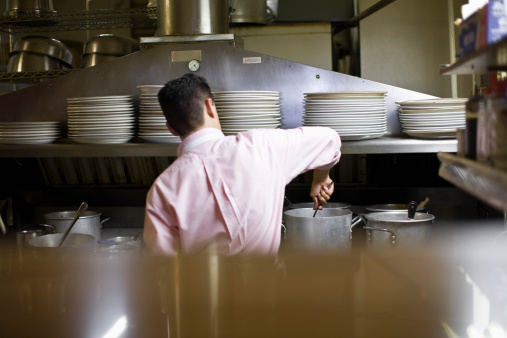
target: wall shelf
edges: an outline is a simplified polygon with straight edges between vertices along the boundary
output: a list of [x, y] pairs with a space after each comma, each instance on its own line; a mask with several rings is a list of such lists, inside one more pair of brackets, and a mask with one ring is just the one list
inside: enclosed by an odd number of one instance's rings
[[507, 37], [494, 44], [489, 45], [476, 51], [469, 55], [461, 59], [449, 66], [440, 70], [441, 75], [447, 75], [482, 74], [507, 70]]
[[[131, 143], [112, 145], [76, 144], [67, 139], [57, 140], [57, 143], [41, 145], [0, 145], [0, 158], [40, 157], [77, 157], [76, 153], [80, 157], [143, 157], [176, 156], [178, 144], [167, 144], [139, 143], [143, 140], [134, 139]], [[357, 141], [344, 141], [342, 144], [342, 154], [377, 154], [400, 153], [435, 153], [440, 151], [451, 152], [455, 152], [457, 143], [456, 140], [419, 140], [392, 136], [377, 139]]]
[[507, 172], [499, 170], [484, 164], [465, 158], [447, 153], [438, 153], [437, 155], [441, 163], [439, 171], [439, 176], [445, 179], [456, 186], [493, 207], [501, 211], [507, 210]]
[[141, 28], [152, 27], [156, 28], [157, 24], [157, 8], [153, 8], [131, 9], [133, 8], [119, 9], [110, 9], [86, 11], [75, 11], [48, 13], [37, 15], [0, 16], [0, 30], [9, 34], [25, 32], [43, 32], [58, 31], [120, 28]]

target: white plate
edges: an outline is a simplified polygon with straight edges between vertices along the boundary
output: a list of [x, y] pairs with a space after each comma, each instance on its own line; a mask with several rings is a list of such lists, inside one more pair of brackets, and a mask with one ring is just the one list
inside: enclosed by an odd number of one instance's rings
[[67, 102], [84, 101], [88, 102], [91, 101], [100, 101], [109, 100], [107, 101], [114, 100], [130, 100], [134, 97], [131, 95], [113, 95], [109, 96], [97, 96], [81, 97], [77, 97], [67, 98]]
[[305, 96], [312, 97], [331, 97], [352, 96], [384, 96], [388, 93], [386, 92], [364, 91], [341, 91], [337, 92], [316, 92], [306, 93], [302, 94]]
[[403, 130], [404, 133], [415, 138], [430, 139], [441, 139], [456, 138], [456, 130], [450, 130], [428, 131], [409, 131]]
[[351, 118], [359, 120], [368, 120], [375, 119], [373, 120], [383, 119], [387, 118], [385, 113], [358, 114], [305, 114], [302, 116], [306, 119], [315, 120], [324, 120], [333, 119], [338, 120], [347, 119], [351, 119]]
[[219, 112], [223, 109], [235, 110], [239, 110], [247, 108], [250, 109], [271, 109], [275, 110], [276, 109], [280, 110], [280, 106], [276, 104], [248, 104], [242, 103], [244, 104], [217, 104], [216, 107], [218, 112]]
[[338, 112], [342, 113], [349, 112], [386, 112], [387, 110], [385, 106], [373, 106], [367, 105], [369, 106], [348, 106], [326, 107], [304, 107], [305, 112], [314, 112], [327, 113]]
[[113, 111], [124, 112], [132, 111], [135, 109], [133, 105], [112, 105], [108, 106], [100, 106], [78, 107], [67, 107], [67, 112], [71, 112], [71, 113], [75, 112], [79, 113], [79, 112], [83, 113], [92, 112], [109, 112]]
[[14, 137], [35, 136], [53, 136], [61, 134], [59, 130], [55, 131], [32, 131], [16, 130], [14, 131], [0, 130], [0, 137]]
[[334, 126], [327, 126], [341, 134], [347, 135], [351, 134], [366, 133], [364, 134], [370, 133], [374, 133], [387, 132], [387, 128], [381, 128], [383, 127], [377, 128], [369, 128], [365, 127], [359, 128], [342, 128]]
[[68, 119], [88, 119], [92, 118], [96, 119], [109, 118], [120, 118], [131, 117], [135, 117], [135, 114], [131, 112], [121, 113], [115, 112], [112, 112], [108, 113], [68, 113]]
[[166, 120], [164, 116], [140, 116], [139, 119], [140, 122], [146, 121], [149, 122], [157, 121], [155, 122], [166, 122]]
[[136, 120], [136, 118], [134, 117], [122, 117], [114, 118], [110, 117], [112, 118], [90, 118], [68, 119], [68, 123], [73, 123], [77, 124], [82, 123], [95, 123], [99, 124], [102, 123], [106, 124], [111, 123], [132, 122]]
[[9, 128], [50, 128], [59, 127], [60, 123], [59, 121], [43, 121], [39, 122], [0, 122], [0, 127]]
[[358, 121], [354, 120], [348, 121], [309, 121], [305, 119], [304, 124], [309, 126], [314, 125], [333, 125], [354, 126], [385, 126], [386, 124], [386, 120], [378, 121]]
[[58, 139], [58, 137], [38, 137], [30, 138], [26, 137], [20, 138], [6, 138], [0, 137], [0, 143], [4, 144], [19, 145], [30, 145], [47, 144], [51, 143]]
[[408, 106], [427, 107], [438, 106], [442, 107], [446, 106], [459, 105], [465, 105], [468, 99], [464, 98], [455, 98], [457, 99], [449, 98], [444, 98], [440, 99], [434, 99], [414, 100], [400, 101], [395, 103], [400, 106]]
[[126, 143], [132, 139], [132, 136], [128, 136], [124, 137], [70, 137], [74, 142], [84, 144], [121, 144]]
[[255, 91], [251, 90], [253, 91], [218, 91], [212, 92], [214, 96], [215, 95], [219, 95], [217, 96], [224, 95], [241, 95], [245, 94], [256, 95], [277, 95], [281, 94], [277, 91]]
[[328, 105], [332, 106], [351, 105], [385, 105], [385, 100], [383, 99], [379, 99], [357, 100], [318, 100], [308, 99], [303, 101], [304, 104], [308, 106], [309, 105]]
[[177, 138], [179, 138], [179, 136], [176, 136], [167, 130], [163, 131], [162, 130], [158, 131], [147, 131], [141, 132], [140, 131], [139, 136], [169, 136]]
[[225, 134], [226, 132], [230, 133], [235, 133], [239, 132], [244, 131], [255, 129], [275, 129], [278, 127], [272, 126], [269, 127], [267, 126], [264, 127], [254, 128], [247, 127], [243, 128], [222, 128], [222, 130]]
[[160, 90], [160, 89], [164, 87], [164, 85], [139, 85], [135, 87], [140, 90], [141, 94], [152, 95], [156, 95]]

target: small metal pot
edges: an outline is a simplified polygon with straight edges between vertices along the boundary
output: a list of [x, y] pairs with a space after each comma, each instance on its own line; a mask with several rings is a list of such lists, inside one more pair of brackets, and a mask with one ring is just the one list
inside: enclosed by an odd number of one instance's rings
[[435, 217], [431, 214], [416, 212], [413, 219], [409, 218], [409, 211], [392, 211], [390, 212], [382, 212], [370, 213], [363, 216], [367, 225], [363, 228], [367, 231], [368, 239], [368, 244], [380, 247], [391, 247], [400, 246], [411, 247], [424, 244], [429, 240]]
[[60, 70], [67, 69], [71, 69], [71, 66], [55, 58], [45, 55], [37, 53], [25, 52], [14, 52], [10, 54], [9, 61], [7, 67], [7, 72], [18, 72], [41, 71]]
[[133, 38], [110, 34], [102, 34], [89, 39], [86, 43], [83, 50], [83, 54], [96, 54], [115, 55], [120, 56], [129, 54], [140, 50], [140, 46], [138, 41]]
[[[100, 240], [100, 236], [102, 224], [110, 218], [101, 218], [101, 213], [96, 211], [85, 211], [81, 217], [76, 222], [69, 233], [77, 233], [93, 235], [96, 241]], [[60, 212], [53, 212], [44, 215], [45, 221], [48, 224], [53, 226], [57, 233], [64, 233], [67, 229], [76, 214], [76, 211], [62, 211]]]
[[50, 13], [54, 13], [53, 0], [6, 0], [6, 14], [11, 16], [18, 15], [34, 15]]
[[72, 68], [73, 55], [69, 48], [59, 40], [44, 36], [31, 35], [29, 36], [25, 36], [19, 39], [16, 43], [14, 47], [13, 52], [25, 52], [36, 53], [49, 56], [58, 60], [64, 63], [70, 68]]
[[352, 220], [352, 211], [345, 209], [321, 209], [314, 218], [313, 216], [316, 211], [310, 208], [295, 209], [284, 211], [284, 223], [286, 230], [284, 246], [291, 250], [298, 251], [327, 252], [347, 252], [351, 250], [352, 229], [361, 221], [361, 217], [357, 217]]

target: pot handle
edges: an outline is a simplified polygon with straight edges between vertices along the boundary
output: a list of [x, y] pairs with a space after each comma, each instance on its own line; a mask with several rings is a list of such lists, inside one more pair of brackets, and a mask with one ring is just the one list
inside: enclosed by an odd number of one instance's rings
[[368, 230], [368, 240], [372, 241], [371, 240], [371, 232], [372, 230], [379, 231], [387, 232], [391, 234], [392, 243], [391, 241], [392, 246], [396, 245], [396, 235], [393, 231], [385, 229], [379, 228], [369, 227], [365, 226], [364, 229]]
[[110, 220], [110, 217], [104, 217], [103, 219], [101, 215], [100, 227], [102, 227], [102, 224], [107, 221]]
[[350, 228], [350, 234], [349, 239], [352, 240], [352, 229], [358, 224], [362, 221], [364, 221], [366, 225], [366, 222], [362, 216], [360, 215], [359, 215], [352, 219], [352, 220]]
[[47, 224], [40, 224], [38, 225], [45, 228], [49, 228], [52, 234], [56, 234], [56, 230], [54, 226]]

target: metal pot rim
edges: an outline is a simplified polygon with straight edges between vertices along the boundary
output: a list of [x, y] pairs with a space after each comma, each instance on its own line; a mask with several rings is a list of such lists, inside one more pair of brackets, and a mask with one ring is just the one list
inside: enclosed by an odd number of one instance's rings
[[[58, 212], [53, 212], [45, 214], [44, 213], [44, 218], [48, 220], [71, 220], [75, 217], [76, 211], [60, 211]], [[99, 217], [103, 214], [102, 213], [97, 211], [96, 211], [89, 210], [85, 211], [83, 215], [78, 218], [80, 219], [85, 219], [90, 218]], [[62, 213], [63, 215], [68, 214], [70, 215], [67, 217], [62, 217]]]
[[[420, 212], [416, 212], [414, 219], [408, 219], [408, 211], [387, 211], [385, 212], [378, 212], [366, 214], [363, 216], [369, 221], [375, 222], [396, 223], [408, 224], [413, 223], [420, 223], [425, 222], [434, 221], [435, 216], [430, 214]], [[401, 215], [407, 215], [407, 219], [397, 219], [391, 216], [399, 216]]]
[[[321, 210], [319, 210], [318, 218], [329, 218], [345, 216], [352, 216], [352, 212], [348, 209], [329, 208], [325, 208]], [[306, 218], [313, 218], [313, 215], [315, 211], [313, 208], [297, 208], [293, 209], [285, 210], [284, 215], [292, 217], [305, 219]], [[294, 213], [301, 212], [301, 210], [308, 210], [308, 216], [296, 215], [294, 215]], [[326, 213], [338, 213], [336, 214], [327, 216]]]

